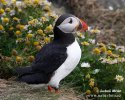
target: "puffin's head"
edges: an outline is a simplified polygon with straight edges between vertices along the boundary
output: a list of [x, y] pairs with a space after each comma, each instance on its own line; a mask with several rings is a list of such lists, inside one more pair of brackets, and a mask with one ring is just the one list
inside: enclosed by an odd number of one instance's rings
[[77, 31], [84, 31], [88, 30], [88, 25], [86, 23], [75, 16], [70, 14], [64, 14], [60, 16], [57, 20], [55, 24], [54, 30], [54, 34], [56, 31], [60, 31], [64, 33], [75, 33]]

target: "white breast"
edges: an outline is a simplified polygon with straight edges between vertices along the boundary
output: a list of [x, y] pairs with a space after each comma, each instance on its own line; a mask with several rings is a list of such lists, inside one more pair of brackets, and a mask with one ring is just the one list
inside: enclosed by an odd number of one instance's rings
[[59, 83], [60, 81], [73, 71], [74, 68], [76, 67], [80, 60], [81, 56], [81, 50], [79, 45], [76, 39], [75, 42], [71, 44], [71, 45], [67, 47], [67, 54], [68, 56], [64, 63], [56, 70], [54, 75], [52, 77], [49, 83], [48, 84], [54, 87], [57, 87], [58, 89]]

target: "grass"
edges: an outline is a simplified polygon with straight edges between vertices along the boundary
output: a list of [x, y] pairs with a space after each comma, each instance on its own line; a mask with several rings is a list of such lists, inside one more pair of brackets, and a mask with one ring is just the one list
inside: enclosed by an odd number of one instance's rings
[[6, 87], [2, 88], [1, 86], [0, 89], [0, 100], [80, 100], [79, 94], [76, 93], [73, 88], [68, 87], [70, 86], [62, 85], [60, 89], [60, 93], [58, 94], [54, 93], [54, 92], [52, 93], [48, 92], [47, 87], [48, 86], [42, 87], [35, 87], [29, 86], [29, 85], [24, 83], [20, 83], [9, 81], [8, 81], [4, 84], [6, 84]]

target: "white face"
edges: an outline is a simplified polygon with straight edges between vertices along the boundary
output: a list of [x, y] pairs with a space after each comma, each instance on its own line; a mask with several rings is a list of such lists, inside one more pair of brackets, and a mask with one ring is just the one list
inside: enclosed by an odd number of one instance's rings
[[76, 17], [69, 17], [63, 21], [59, 26], [57, 26], [62, 32], [67, 33], [72, 33], [76, 32], [77, 29], [79, 25], [79, 19]]

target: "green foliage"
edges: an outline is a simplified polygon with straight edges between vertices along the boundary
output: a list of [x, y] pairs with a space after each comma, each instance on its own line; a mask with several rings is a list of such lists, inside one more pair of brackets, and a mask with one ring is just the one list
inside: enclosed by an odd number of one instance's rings
[[[108, 44], [98, 43], [97, 44], [95, 39], [97, 32], [96, 35], [93, 31], [98, 30], [97, 29], [93, 30], [89, 31], [91, 32], [85, 33], [85, 39], [80, 33], [79, 36], [80, 36], [79, 39], [81, 43], [82, 55], [81, 60], [79, 64], [73, 73], [65, 79], [64, 82], [65, 84], [65, 80], [67, 83], [68, 81], [71, 86], [75, 86], [76, 88], [80, 88], [84, 95], [86, 96], [100, 95], [106, 95], [104, 94], [110, 95], [108, 94], [115, 95], [121, 95], [121, 99], [124, 98], [125, 94], [125, 89], [124, 91], [125, 85], [125, 79], [124, 81], [125, 73], [125, 57], [124, 59], [125, 54], [125, 50], [124, 46], [118, 46], [114, 44], [110, 43]], [[103, 92], [99, 92], [103, 90], [121, 90], [121, 92], [114, 92], [116, 93], [108, 92], [109, 93]], [[119, 79], [115, 76], [118, 75], [121, 77]], [[107, 98], [109, 98], [108, 95]], [[92, 42], [93, 40], [93, 44]]]
[[0, 77], [8, 77], [9, 73], [16, 67], [29, 65], [34, 59], [34, 57], [36, 54], [42, 47], [44, 45], [52, 40], [52, 33], [53, 27], [52, 25], [55, 20], [57, 17], [57, 15], [50, 9], [51, 7], [49, 2], [41, 0], [33, 0], [35, 1], [29, 0], [24, 1], [18, 4], [16, 1], [14, 1], [10, 3], [6, 2], [6, 1], [1, 4], [0, 13], [1, 18], [0, 19], [0, 58], [1, 56], [0, 64], [1, 62], [0, 69]]

